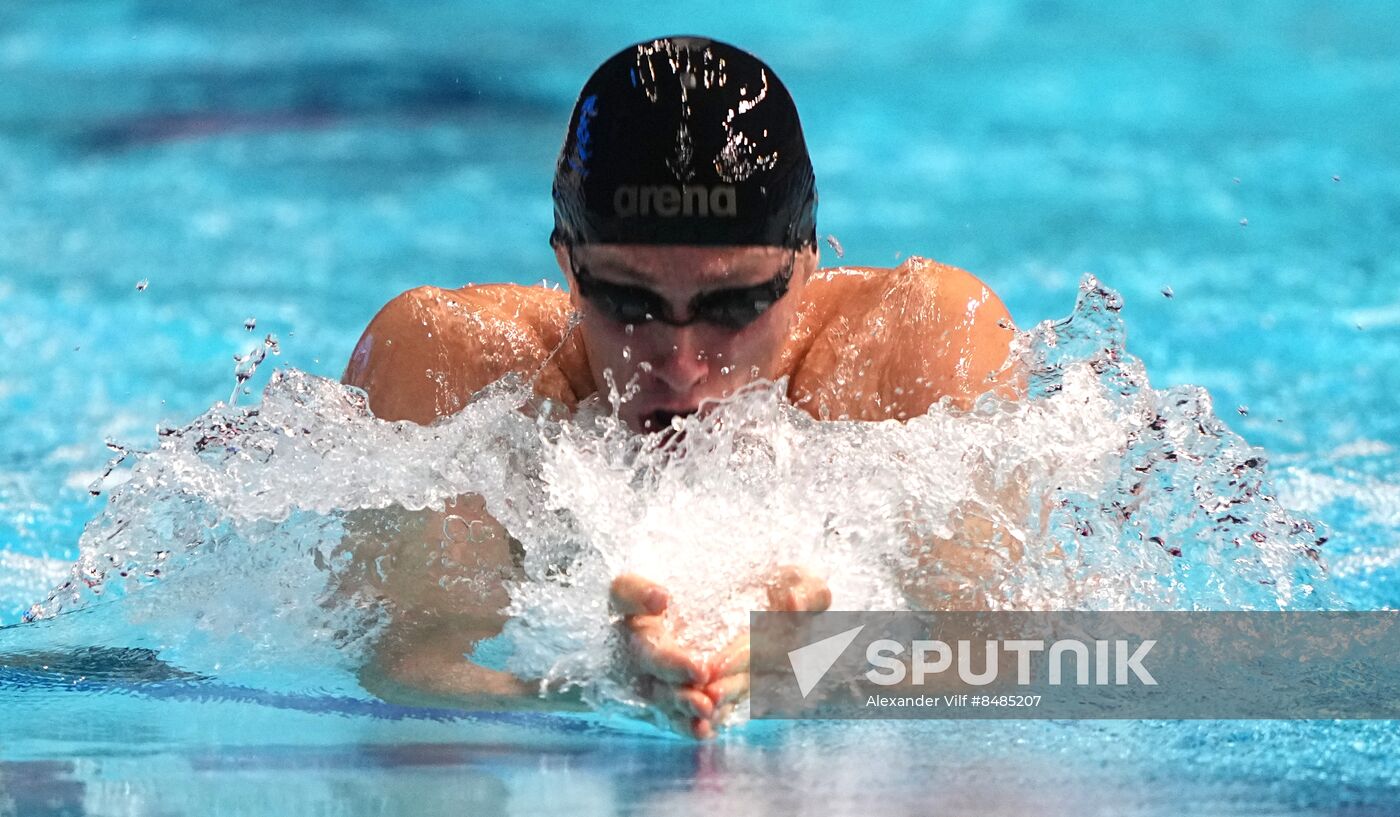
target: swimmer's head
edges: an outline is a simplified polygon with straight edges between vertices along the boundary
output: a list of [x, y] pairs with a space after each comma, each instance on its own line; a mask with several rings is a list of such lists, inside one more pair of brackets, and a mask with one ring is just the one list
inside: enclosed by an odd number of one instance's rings
[[670, 37], [633, 44], [604, 62], [587, 81], [577, 100], [552, 184], [556, 225], [550, 241], [558, 247], [590, 244], [815, 247], [816, 194], [813, 173], [794, 102], [772, 69], [753, 55], [721, 42], [695, 37]]
[[586, 83], [574, 110], [554, 180], [555, 228], [551, 241], [581, 320], [578, 326], [595, 386], [606, 394], [608, 380], [634, 395], [618, 407], [620, 418], [636, 431], [654, 431], [757, 379], [775, 379], [786, 373], [788, 343], [807, 281], [817, 268], [814, 177], [792, 99], [771, 69], [755, 57], [723, 43], [692, 37], [671, 37], [634, 44], [605, 62]]

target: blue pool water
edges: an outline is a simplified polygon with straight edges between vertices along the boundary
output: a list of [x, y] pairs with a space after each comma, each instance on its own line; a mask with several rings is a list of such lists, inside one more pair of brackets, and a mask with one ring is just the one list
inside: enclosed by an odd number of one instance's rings
[[[257, 371], [240, 403], [255, 402], [275, 364], [335, 379], [366, 322], [389, 297], [418, 284], [560, 281], [548, 248], [550, 175], [576, 89], [596, 63], [630, 41], [663, 33], [702, 32], [755, 50], [780, 72], [801, 108], [821, 192], [819, 231], [839, 238], [846, 263], [887, 266], [916, 253], [970, 269], [1001, 294], [1021, 328], [1070, 314], [1084, 271], [1121, 293], [1129, 346], [1157, 387], [1200, 384], [1229, 428], [1264, 451], [1280, 504], [1319, 525], [1332, 589], [1352, 609], [1396, 608], [1400, 592], [1400, 21], [1390, 2], [1155, 5], [1126, 8], [1050, 0], [868, 4], [724, 3], [646, 14], [627, 4], [583, 11], [532, 1], [485, 9], [454, 3], [377, 4], [50, 2], [0, 6], [0, 524], [0, 623], [12, 625], [66, 575], [84, 527], [109, 499], [88, 492], [111, 456], [103, 441], [149, 450], [160, 427], [183, 426], [234, 391], [234, 360], [276, 334], [281, 354]], [[485, 716], [398, 708], [371, 701], [330, 673], [321, 687], [293, 669], [257, 665], [211, 679], [142, 676], [142, 654], [101, 653], [59, 672], [52, 660], [0, 670], [0, 813], [393, 813], [456, 809], [471, 813], [838, 813], [1383, 814], [1400, 812], [1400, 736], [1391, 722], [751, 724], [714, 746], [679, 743], [616, 719], [534, 715]], [[42, 623], [4, 630], [6, 648], [43, 641]], [[102, 631], [104, 604], [95, 603], [71, 627]]]

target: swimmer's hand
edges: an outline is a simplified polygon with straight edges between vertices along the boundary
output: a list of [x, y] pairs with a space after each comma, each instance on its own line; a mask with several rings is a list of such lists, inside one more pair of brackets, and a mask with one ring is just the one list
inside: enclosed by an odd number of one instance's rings
[[[664, 616], [670, 597], [663, 587], [635, 574], [623, 574], [613, 581], [611, 592], [613, 608], [624, 617], [623, 626], [640, 692], [669, 717], [676, 731], [704, 740], [712, 737], [749, 691], [749, 634], [744, 632], [708, 662], [679, 646]], [[781, 568], [767, 581], [768, 610], [781, 612], [824, 611], [832, 600], [827, 583], [801, 567], [789, 566]]]
[[619, 575], [612, 583], [610, 596], [613, 610], [624, 617], [621, 625], [628, 655], [639, 693], [667, 716], [677, 732], [699, 736], [698, 725], [713, 714], [713, 704], [702, 690], [709, 677], [708, 669], [699, 657], [679, 646], [664, 615], [669, 603], [669, 594], [662, 586], [635, 574]]

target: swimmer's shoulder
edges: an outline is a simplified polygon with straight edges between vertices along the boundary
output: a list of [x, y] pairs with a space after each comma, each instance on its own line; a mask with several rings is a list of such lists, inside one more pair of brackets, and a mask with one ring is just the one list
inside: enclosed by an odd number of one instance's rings
[[929, 406], [946, 396], [965, 407], [978, 395], [994, 387], [1011, 397], [1002, 375], [1016, 329], [1005, 306], [991, 288], [967, 270], [915, 256], [893, 268], [843, 267], [820, 270], [811, 279], [802, 318], [806, 321], [805, 360], [799, 361], [794, 382], [803, 385], [803, 398], [830, 403], [833, 416], [847, 415], [854, 419], [904, 419], [924, 413]]
[[413, 288], [390, 300], [370, 322], [351, 357], [342, 381], [368, 391], [371, 409], [379, 418], [427, 423], [460, 410], [472, 394], [509, 373], [538, 374], [537, 393], [573, 406], [587, 384], [579, 379], [588, 370], [578, 338], [567, 333], [570, 308], [567, 293], [550, 287], [484, 283], [451, 290], [429, 286]]
[[913, 255], [893, 268], [842, 266], [817, 270], [809, 283], [808, 301], [822, 324], [837, 319], [857, 319], [889, 307], [892, 302], [928, 310], [945, 311], [955, 305], [965, 305], [967, 300], [977, 298], [990, 306], [986, 317], [1010, 318], [994, 291], [971, 273], [957, 267]]

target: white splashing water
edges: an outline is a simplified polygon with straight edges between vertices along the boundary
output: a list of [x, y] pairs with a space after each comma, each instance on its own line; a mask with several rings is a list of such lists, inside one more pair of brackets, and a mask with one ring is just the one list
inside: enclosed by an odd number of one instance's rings
[[[349, 688], [394, 603], [345, 579], [367, 562], [342, 547], [348, 519], [380, 516], [383, 539], [458, 496], [475, 493], [524, 547], [523, 572], [508, 583], [513, 672], [578, 684], [597, 702], [631, 700], [618, 675], [616, 621], [606, 602], [611, 579], [629, 570], [666, 585], [682, 641], [703, 652], [722, 648], [763, 604], [763, 580], [781, 565], [801, 564], [829, 581], [835, 610], [983, 605], [995, 609], [1293, 609], [1341, 606], [1326, 584], [1315, 527], [1273, 501], [1265, 456], [1222, 425], [1202, 388], [1151, 389], [1141, 363], [1126, 353], [1118, 296], [1087, 276], [1071, 317], [1041, 324], [1018, 341], [1030, 394], [1015, 403], [985, 396], [969, 413], [941, 404], [907, 423], [817, 422], [783, 400], [784, 384], [755, 383], [709, 415], [685, 418], [679, 434], [630, 435], [599, 400], [569, 418], [531, 400], [527, 383], [509, 378], [485, 390], [457, 414], [429, 427], [376, 420], [359, 391], [291, 369], [275, 372], [258, 408], [215, 407], [138, 460], [103, 512], [86, 527], [72, 576], [29, 612], [33, 625], [0, 631], [0, 647], [62, 643], [153, 647], [181, 667], [263, 686]], [[484, 594], [501, 579], [499, 569], [458, 561], [448, 592]], [[968, 545], [963, 531], [981, 526], [996, 533], [985, 545]], [[435, 559], [447, 563], [455, 543], [447, 530]], [[377, 572], [389, 553], [368, 561]]]

